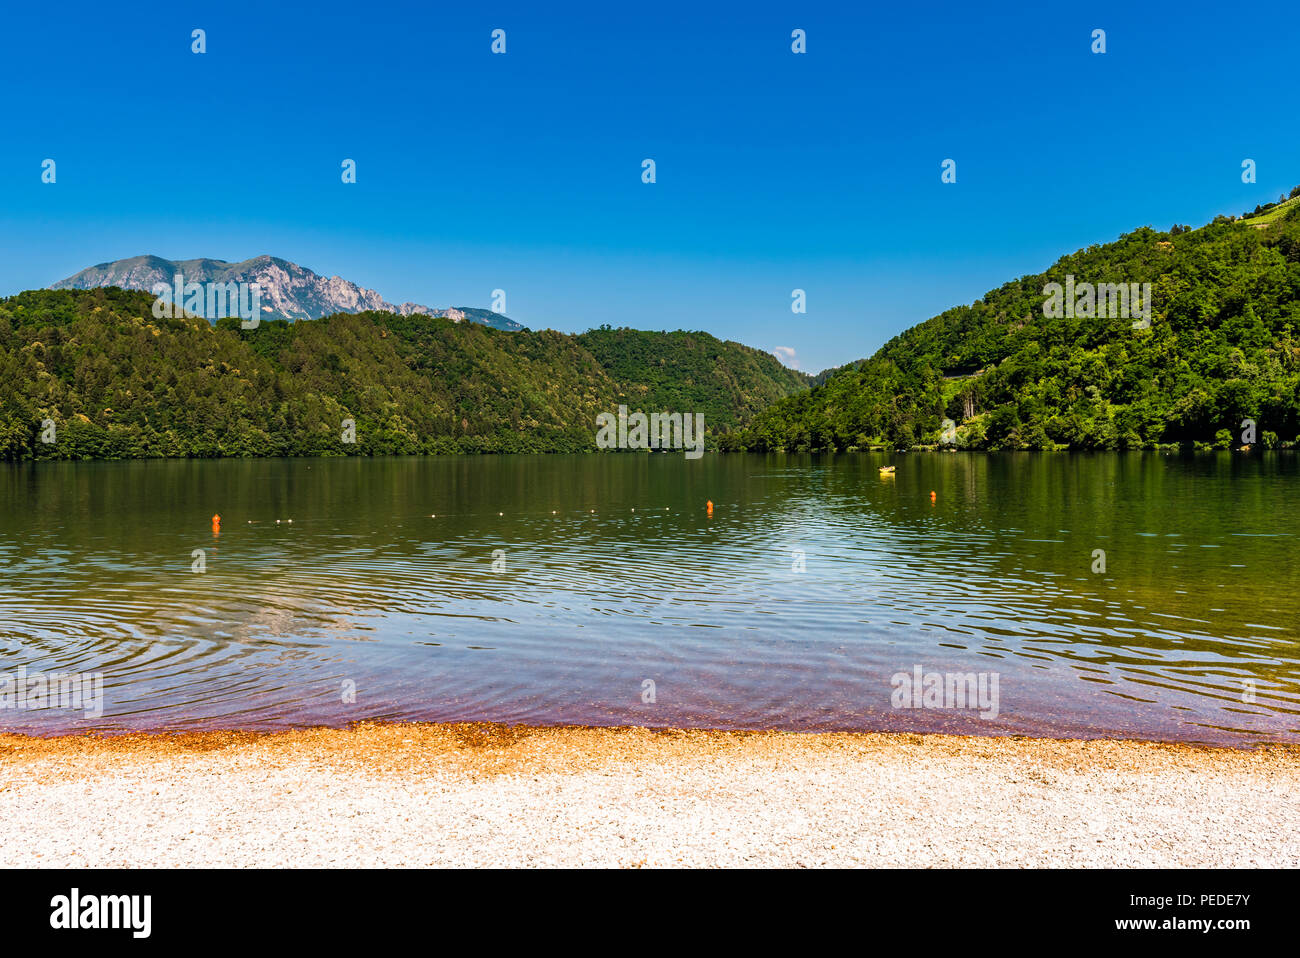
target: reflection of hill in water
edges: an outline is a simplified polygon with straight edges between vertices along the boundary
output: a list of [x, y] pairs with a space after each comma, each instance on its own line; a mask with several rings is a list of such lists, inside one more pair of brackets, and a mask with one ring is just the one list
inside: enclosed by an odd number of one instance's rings
[[[384, 717], [855, 728], [932, 727], [966, 731], [1035, 731], [1237, 741], [1247, 735], [1296, 737], [1300, 676], [1288, 597], [1300, 592], [1294, 553], [1300, 521], [1276, 505], [1294, 495], [1300, 476], [1295, 455], [1177, 457], [1134, 453], [1105, 455], [709, 456], [695, 463], [676, 457], [606, 456], [51, 464], [0, 469], [0, 668], [104, 670], [109, 719], [118, 723], [282, 724]], [[916, 666], [1002, 673], [1003, 707], [995, 728], [955, 714], [900, 714], [888, 709], [889, 675]], [[639, 702], [644, 677], [660, 688], [654, 709]], [[358, 685], [357, 702], [344, 705], [337, 690], [345, 678]], [[207, 550], [207, 574], [189, 571], [195, 548]], [[14, 713], [5, 722], [50, 721], [50, 714]], [[1106, 574], [1090, 572], [1097, 548], [1106, 552]], [[1242, 702], [1244, 680], [1255, 682], [1257, 702]], [[897, 477], [882, 481], [877, 467], [890, 460]], [[223, 531], [214, 541], [208, 519], [221, 514]], [[802, 551], [805, 572], [792, 571], [794, 550]]]

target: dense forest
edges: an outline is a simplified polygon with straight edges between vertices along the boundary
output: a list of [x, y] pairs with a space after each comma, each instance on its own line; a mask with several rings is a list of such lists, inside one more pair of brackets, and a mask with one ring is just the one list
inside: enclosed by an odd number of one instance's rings
[[[552, 331], [511, 332], [438, 318], [377, 313], [342, 314], [301, 322], [267, 321], [247, 331], [233, 318], [211, 325], [200, 317], [154, 318], [149, 294], [110, 289], [29, 291], [0, 301], [0, 459], [51, 459], [594, 451], [597, 414], [626, 403], [631, 410], [703, 412], [710, 439], [746, 423], [757, 411], [807, 386], [807, 376], [784, 368], [774, 356], [700, 332], [649, 332], [603, 327], [577, 337]], [[355, 443], [344, 442], [344, 420], [355, 422]]]
[[[759, 451], [913, 447], [938, 443], [946, 419], [956, 426], [948, 437], [959, 449], [1224, 448], [1241, 444], [1244, 420], [1254, 420], [1257, 443], [1270, 448], [1300, 443], [1300, 190], [1290, 198], [1201, 227], [1143, 228], [1062, 258], [1043, 274], [1024, 277], [907, 330], [865, 360], [811, 377], [786, 368], [772, 355], [701, 332], [647, 332], [606, 326], [580, 334], [504, 331], [422, 315], [342, 314], [301, 322], [267, 321], [247, 331], [235, 319], [153, 318], [149, 294], [118, 289], [30, 291], [0, 301], [0, 459], [40, 459], [594, 451], [596, 413], [617, 410], [703, 412], [712, 448]], [[1151, 284], [1150, 325], [1137, 327], [1129, 317], [1044, 310], [1047, 283]], [[355, 422], [355, 442], [343, 441], [346, 420]]]
[[[940, 442], [946, 418], [957, 427], [946, 437], [960, 449], [1110, 449], [1163, 447], [1223, 448], [1242, 445], [1243, 420], [1254, 420], [1257, 442], [1265, 447], [1294, 444], [1300, 433], [1300, 198], [1300, 187], [1291, 197], [1236, 218], [1223, 216], [1199, 230], [1177, 225], [1165, 233], [1146, 227], [1062, 258], [1043, 274], [1023, 277], [989, 293], [976, 303], [951, 309], [895, 337], [870, 358], [843, 368], [809, 390], [792, 395], [760, 414], [749, 427], [721, 438], [721, 449], [758, 451], [912, 447]], [[1129, 317], [1045, 316], [1045, 284], [1067, 282], [1067, 275], [1082, 283], [1151, 283], [1150, 328], [1137, 328]]]

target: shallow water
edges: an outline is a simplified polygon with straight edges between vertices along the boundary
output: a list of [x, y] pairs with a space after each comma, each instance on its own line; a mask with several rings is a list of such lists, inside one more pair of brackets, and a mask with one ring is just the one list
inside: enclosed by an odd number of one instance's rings
[[[273, 728], [374, 718], [795, 729], [871, 729], [1132, 737], [1225, 743], [1300, 741], [1300, 644], [1297, 633], [1300, 456], [1288, 452], [1259, 454], [858, 454], [827, 456], [608, 455], [34, 464], [0, 465], [0, 674], [103, 673], [103, 716], [71, 708], [0, 707], [0, 728], [33, 732], [105, 729]], [[896, 708], [895, 675], [973, 673], [997, 684], [997, 709], [942, 699], [932, 708]], [[1095, 550], [1104, 550], [1106, 571], [1094, 572]], [[882, 479], [877, 466], [891, 461], [898, 474]], [[201, 548], [207, 571], [191, 571]]]

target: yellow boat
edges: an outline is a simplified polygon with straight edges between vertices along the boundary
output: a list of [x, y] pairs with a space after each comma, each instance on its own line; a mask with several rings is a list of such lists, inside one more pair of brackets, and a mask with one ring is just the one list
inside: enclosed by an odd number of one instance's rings
[[892, 466], [885, 466], [879, 467], [879, 471], [881, 475], [891, 475], [895, 473], [896, 467], [891, 465]]

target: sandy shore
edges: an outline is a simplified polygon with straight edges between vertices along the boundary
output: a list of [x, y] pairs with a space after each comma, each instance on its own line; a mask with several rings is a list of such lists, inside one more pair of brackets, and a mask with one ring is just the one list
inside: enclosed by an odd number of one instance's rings
[[1300, 747], [1243, 751], [1141, 743], [871, 734], [806, 734], [449, 725], [363, 725], [353, 730], [42, 739], [0, 734], [0, 866], [714, 866], [1300, 866]]

